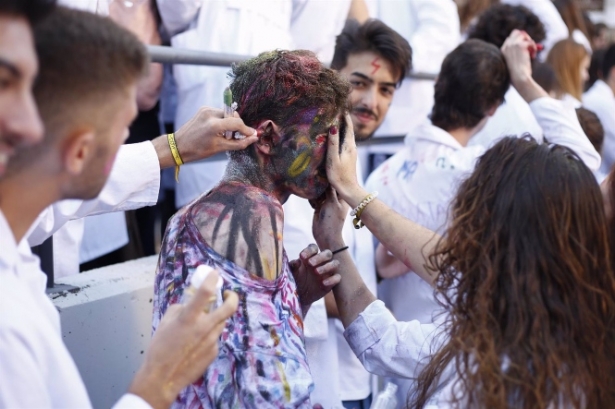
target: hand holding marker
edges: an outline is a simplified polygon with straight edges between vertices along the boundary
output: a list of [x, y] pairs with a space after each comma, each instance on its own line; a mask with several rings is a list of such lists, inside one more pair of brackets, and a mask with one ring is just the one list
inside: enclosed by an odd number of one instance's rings
[[[237, 103], [233, 101], [232, 93], [229, 87], [226, 87], [223, 94], [224, 108], [224, 118], [232, 118], [237, 108]], [[229, 131], [225, 131], [225, 138], [228, 139], [234, 138], [235, 139], [243, 139], [246, 137], [238, 132]]]

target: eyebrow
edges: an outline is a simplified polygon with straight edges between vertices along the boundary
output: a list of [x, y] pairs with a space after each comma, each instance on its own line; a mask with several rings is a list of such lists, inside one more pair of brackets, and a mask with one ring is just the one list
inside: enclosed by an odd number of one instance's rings
[[[370, 83], [374, 84], [374, 80], [366, 75], [362, 73], [358, 72], [353, 72], [351, 75], [359, 77]], [[396, 88], [398, 84], [391, 82], [382, 82], [377, 85], [381, 85], [388, 86]]]
[[6, 69], [14, 76], [18, 78], [21, 77], [21, 73], [19, 69], [12, 63], [0, 57], [0, 68], [2, 68]]

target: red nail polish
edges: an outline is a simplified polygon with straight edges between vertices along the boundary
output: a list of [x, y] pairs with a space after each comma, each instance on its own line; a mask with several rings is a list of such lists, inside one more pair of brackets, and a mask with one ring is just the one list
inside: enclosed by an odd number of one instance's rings
[[535, 46], [537, 46], [537, 50], [540, 51], [542, 51], [544, 49], [544, 45], [540, 43], [539, 43]]
[[336, 126], [333, 126], [330, 128], [330, 132], [332, 135], [336, 135], [338, 132], [338, 130]]

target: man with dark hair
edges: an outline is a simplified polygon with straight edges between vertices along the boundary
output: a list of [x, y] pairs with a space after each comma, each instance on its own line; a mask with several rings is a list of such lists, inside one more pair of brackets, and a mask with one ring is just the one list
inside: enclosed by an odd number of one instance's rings
[[[523, 55], [516, 54], [505, 59], [498, 47], [480, 40], [471, 39], [460, 45], [444, 59], [435, 88], [435, 102], [430, 120], [407, 135], [404, 149], [385, 162], [371, 174], [366, 184], [369, 191], [380, 191], [379, 198], [400, 214], [429, 229], [441, 233], [446, 227], [449, 206], [459, 183], [473, 170], [475, 162], [486, 150], [484, 146], [469, 146], [469, 143], [502, 103], [512, 78], [517, 80], [512, 84], [529, 106], [539, 123], [557, 141], [565, 130], [573, 129], [573, 134], [583, 134], [578, 121], [567, 113], [560, 101], [550, 98], [532, 79], [528, 55], [538, 47], [527, 34], [514, 29], [507, 41], [524, 43], [527, 47]], [[407, 321], [415, 320], [430, 323], [437, 317], [439, 307], [435, 300], [431, 286], [381, 246], [376, 248], [376, 264], [379, 275], [384, 279], [380, 287], [385, 302], [398, 320]], [[400, 397], [405, 399], [412, 382], [399, 379]], [[586, 140], [579, 143], [578, 151], [594, 150]], [[589, 163], [597, 167], [599, 163]]]
[[[524, 6], [513, 6], [506, 4], [496, 4], [487, 9], [480, 17], [468, 35], [468, 39], [478, 39], [494, 45], [499, 49], [513, 30], [525, 31], [537, 43], [541, 43], [545, 38], [545, 29], [539, 18]], [[471, 144], [488, 147], [504, 136], [515, 135], [521, 135], [528, 132], [535, 138], [541, 140], [543, 132], [533, 115], [531, 109], [515, 89], [511, 87], [506, 94], [503, 102], [487, 123], [485, 127], [472, 138]]]
[[602, 165], [600, 170], [601, 174], [607, 175], [615, 164], [615, 44], [612, 44], [606, 51], [602, 63], [602, 72], [603, 78], [597, 80], [594, 84], [583, 96], [583, 105], [597, 115], [604, 128], [605, 133], [602, 154]]
[[601, 121], [595, 113], [585, 108], [582, 107], [575, 110], [579, 121], [584, 132], [598, 153], [601, 153], [605, 134]]
[[352, 90], [349, 100], [356, 139], [360, 141], [371, 137], [382, 122], [392, 101], [395, 91], [410, 70], [412, 53], [408, 42], [396, 32], [379, 20], [371, 19], [362, 24], [355, 20], [348, 20], [342, 32], [337, 38], [334, 57], [331, 66], [351, 82]]
[[[357, 140], [369, 139], [385, 119], [394, 95], [412, 65], [412, 51], [409, 44], [401, 35], [379, 20], [371, 19], [362, 24], [354, 20], [348, 20], [342, 32], [337, 38], [332, 65], [352, 85], [348, 100], [351, 116]], [[306, 319], [306, 348], [315, 386], [312, 396], [314, 402], [333, 409], [342, 405], [353, 408], [369, 408], [371, 404], [371, 376], [362, 366], [346, 342], [334, 299], [330, 293], [325, 298], [325, 303], [315, 305]], [[307, 243], [314, 242], [311, 219], [304, 215], [314, 212], [307, 202], [297, 197], [291, 197], [284, 206], [286, 220], [284, 230], [285, 246], [291, 253], [298, 253]], [[349, 246], [349, 251], [359, 268], [363, 278], [372, 291], [376, 292], [376, 279], [372, 236], [366, 229], [356, 230], [349, 219], [344, 228], [344, 237]], [[359, 180], [363, 180], [362, 169], [357, 169]]]
[[[318, 199], [328, 187], [325, 168], [326, 147], [329, 134], [338, 132], [349, 92], [348, 84], [331, 69], [324, 68], [314, 54], [308, 51], [277, 51], [266, 52], [233, 68], [231, 89], [239, 114], [258, 131], [259, 140], [244, 151], [232, 153], [221, 183], [182, 209], [169, 221], [162, 246], [155, 283], [153, 329], [159, 328], [162, 316], [170, 305], [180, 300], [197, 266], [207, 265], [217, 268], [223, 280], [222, 288], [240, 293], [240, 309], [229, 320], [222, 335], [218, 357], [202, 378], [184, 390], [176, 402], [178, 406], [214, 408], [219, 407], [247, 408], [278, 407], [308, 408], [312, 383], [304, 346], [302, 319], [312, 301], [297, 293], [297, 283], [302, 284], [309, 267], [328, 278], [337, 266], [329, 249], [320, 253], [314, 244], [304, 250], [298, 259], [289, 264], [283, 244], [284, 213], [281, 206], [292, 194], [307, 199]], [[337, 284], [338, 276], [326, 285]]]
[[[115, 181], [104, 189], [103, 198], [88, 202], [72, 201], [78, 210], [71, 214], [109, 211], [114, 207], [142, 205], [157, 195], [160, 166], [170, 166], [173, 160], [168, 145], [165, 152], [160, 141], [128, 151], [112, 166], [119, 147], [127, 135], [127, 128], [136, 111], [135, 96], [137, 83], [148, 61], [145, 49], [135, 37], [106, 19], [86, 13], [58, 8], [36, 23], [35, 40], [41, 63], [35, 93], [46, 128], [44, 142], [38, 146], [44, 131], [30, 90], [38, 69], [32, 30], [26, 16], [36, 16], [0, 0], [0, 62], [4, 83], [0, 90], [0, 140], [3, 154], [16, 152], [9, 162], [5, 176], [0, 177], [0, 277], [4, 289], [0, 304], [0, 407], [91, 407], [82, 379], [61, 337], [58, 312], [45, 293], [46, 277], [23, 237], [41, 211], [58, 200], [92, 198], [98, 194], [113, 167]], [[213, 359], [222, 322], [236, 309], [236, 296], [231, 294], [222, 307], [211, 314], [202, 313], [213, 292], [215, 273], [187, 305], [170, 308], [158, 334], [152, 340], [142, 368], [138, 371], [128, 393], [117, 405], [121, 407], [168, 407], [182, 387], [195, 379]], [[254, 133], [238, 119], [214, 124], [201, 118], [180, 133], [185, 156], [203, 157], [203, 151], [186, 149], [197, 140], [212, 149], [211, 139], [224, 130], [221, 125], [249, 134]], [[47, 212], [51, 226], [66, 218], [65, 204], [57, 205]]]

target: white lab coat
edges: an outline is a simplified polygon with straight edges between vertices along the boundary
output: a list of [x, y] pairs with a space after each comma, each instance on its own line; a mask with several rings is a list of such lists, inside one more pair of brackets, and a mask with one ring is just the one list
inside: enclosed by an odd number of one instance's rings
[[[460, 32], [458, 12], [455, 3], [451, 0], [366, 0], [369, 9], [370, 15], [380, 19], [404, 37], [411, 44], [412, 52], [413, 70], [418, 72], [438, 74], [442, 63], [447, 54], [453, 50], [460, 42]], [[376, 133], [376, 136], [405, 135], [413, 128], [423, 122], [431, 111], [433, 104], [433, 92], [434, 81], [406, 79], [395, 94], [393, 102], [383, 123]], [[370, 148], [372, 152], [384, 152], [383, 148]]]
[[[0, 299], [0, 408], [35, 407], [90, 408], [91, 404], [77, 368], [62, 340], [59, 313], [45, 293], [46, 277], [40, 269], [39, 259], [31, 253], [28, 242], [24, 239], [18, 246], [5, 218], [0, 211], [0, 271], [0, 280], [3, 295]], [[139, 207], [156, 201], [159, 181], [159, 163], [152, 143], [133, 144], [129, 150], [122, 146], [108, 183], [98, 199], [87, 201], [65, 201], [48, 208], [39, 218], [28, 234], [28, 239], [41, 243], [68, 220], [93, 214]], [[137, 396], [127, 394], [116, 404], [116, 408], [150, 408], [148, 404]]]
[[[428, 124], [422, 129], [429, 137], [418, 135], [409, 142], [410, 149], [424, 145], [425, 152], [410, 151], [410, 153], [401, 152], [381, 166], [390, 168], [385, 171], [379, 171], [376, 175], [392, 197], [400, 202], [408, 200], [404, 207], [407, 214], [411, 214], [410, 218], [432, 229], [439, 228], [440, 221], [448, 213], [448, 205], [454, 196], [459, 182], [472, 172], [476, 159], [486, 150], [479, 146], [462, 147], [454, 144], [454, 139], [443, 131], [430, 130]], [[345, 336], [354, 352], [369, 371], [378, 375], [399, 378], [415, 378], [433, 349], [444, 338], [438, 338], [435, 344], [431, 344], [437, 334], [436, 329], [445, 317], [436, 315], [435, 321], [414, 319], [399, 323], [380, 301], [375, 301], [346, 329]], [[545, 136], [550, 142], [572, 148], [590, 169], [595, 170], [600, 166], [600, 157], [584, 134], [574, 112], [565, 108], [561, 102], [550, 98], [540, 98], [530, 104], [532, 111], [545, 132]], [[429, 403], [429, 408], [448, 408], [454, 382], [447, 376], [442, 376], [443, 388]], [[406, 291], [400, 296], [413, 301], [418, 294]], [[409, 302], [406, 307], [412, 309], [413, 303]], [[431, 311], [424, 311], [423, 316]], [[422, 312], [416, 311], [417, 316]]]
[[[343, 326], [338, 319], [328, 319], [328, 331], [324, 338], [316, 325], [321, 325], [326, 319], [326, 310], [313, 311], [310, 309], [305, 322], [306, 346], [308, 353], [308, 362], [310, 366], [315, 386], [311, 399], [312, 403], [319, 403], [327, 408], [335, 408], [340, 406], [340, 401], [362, 400], [368, 397], [372, 391], [371, 378], [351, 350], [343, 336]], [[292, 195], [284, 205], [284, 242], [286, 250], [296, 253], [315, 241], [312, 234], [312, 222], [313, 210], [307, 200]], [[376, 289], [373, 242], [372, 236], [367, 229], [354, 229], [350, 216], [344, 225], [342, 233], [344, 241], [368, 288], [375, 293]], [[320, 337], [315, 339], [306, 335], [320, 332]], [[357, 165], [357, 174], [361, 175], [361, 168]], [[309, 317], [313, 314], [320, 314], [319, 318]]]
[[313, 51], [324, 64], [329, 65], [333, 58], [336, 40], [343, 28], [350, 8], [351, 0], [293, 0], [293, 9], [291, 25], [291, 32], [295, 48]]
[[473, 145], [489, 147], [497, 142], [504, 137], [509, 136], [521, 136], [528, 133], [538, 141], [543, 141], [543, 131], [532, 112], [529, 106], [514, 87], [512, 85], [505, 95], [505, 100], [503, 104], [498, 107], [494, 115], [489, 118], [485, 126], [470, 140], [469, 145]]
[[[255, 56], [261, 52], [276, 49], [292, 49], [293, 45], [290, 30], [292, 7], [292, 0], [158, 0], [158, 6], [162, 20], [169, 33], [173, 35], [171, 41], [172, 47]], [[229, 82], [227, 76], [229, 68], [223, 68], [188, 65], [175, 65], [173, 69], [177, 85], [178, 103], [175, 124], [176, 130], [194, 116], [201, 106], [223, 107], [222, 97], [223, 91]], [[227, 160], [220, 160], [183, 165], [180, 177], [180, 182], [176, 188], [176, 205], [180, 207], [188, 203], [201, 194], [215, 186], [223, 176]]]
[[598, 80], [583, 96], [583, 106], [597, 115], [601, 122], [605, 132], [605, 136], [602, 151], [602, 165], [600, 169], [601, 173], [605, 175], [608, 174], [615, 163], [615, 94], [608, 84], [601, 80]]

